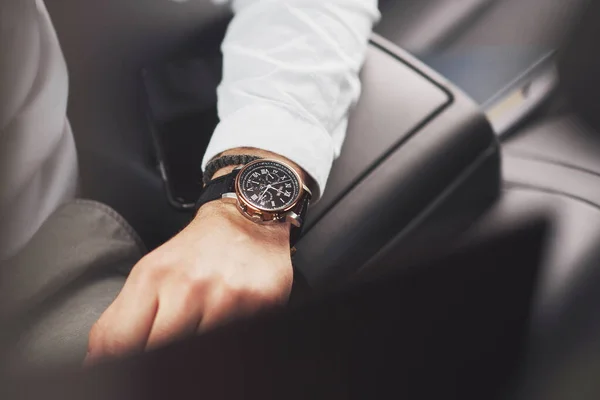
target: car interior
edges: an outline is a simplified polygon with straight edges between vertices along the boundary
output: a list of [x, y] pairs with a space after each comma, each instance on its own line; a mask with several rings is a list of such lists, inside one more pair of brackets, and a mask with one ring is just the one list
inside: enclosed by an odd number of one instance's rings
[[[527, 349], [518, 386], [538, 395], [549, 388], [542, 383], [569, 371], [575, 359], [591, 368], [595, 362], [587, 350], [600, 334], [596, 305], [600, 303], [600, 180], [600, 120], [597, 113], [600, 60], [593, 38], [600, 37], [600, 4], [585, 0], [380, 0], [381, 19], [372, 37], [362, 74], [362, 96], [353, 111], [342, 153], [334, 165], [323, 198], [312, 206], [293, 263], [311, 288], [323, 290], [367, 269], [376, 269], [381, 259], [440, 243], [451, 243], [485, 226], [497, 225], [511, 215], [542, 210], [552, 216], [552, 232], [545, 247], [542, 272], [534, 301]], [[70, 73], [69, 116], [78, 149], [83, 197], [106, 203], [121, 213], [151, 250], [178, 232], [192, 216], [192, 211], [177, 209], [168, 201], [146, 115], [140, 77], [142, 69], [183, 57], [215, 57], [231, 15], [227, 6], [207, 1], [129, 0], [80, 1], [72, 0], [46, 0], [47, 6], [57, 29]], [[198, 128], [198, 136], [210, 138], [211, 124]], [[215, 99], [212, 85], [204, 98]]]
[[[260, 399], [435, 398], [466, 399], [499, 398], [511, 376], [523, 347], [522, 332], [527, 323], [532, 292], [540, 262], [547, 221], [542, 215], [530, 215], [526, 218], [516, 218], [479, 234], [477, 243], [470, 242], [448, 253], [414, 263], [406, 261], [400, 271], [396, 257], [391, 257], [385, 279], [381, 279], [381, 264], [377, 274], [357, 274], [355, 284], [311, 301], [273, 313], [227, 325], [197, 337], [177, 342], [158, 350], [120, 359], [89, 370], [78, 368], [73, 370], [45, 372], [42, 377], [20, 377], [0, 387], [2, 399], [45, 398], [76, 399], [89, 398], [118, 400], [139, 399], [189, 398], [192, 392], [213, 399]], [[393, 305], [394, 313], [388, 308], [380, 304]]]

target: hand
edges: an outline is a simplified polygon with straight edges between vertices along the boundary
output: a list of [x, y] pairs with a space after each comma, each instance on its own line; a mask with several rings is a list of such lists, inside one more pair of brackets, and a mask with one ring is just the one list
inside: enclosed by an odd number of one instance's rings
[[206, 330], [237, 317], [251, 315], [261, 310], [285, 304], [290, 294], [293, 276], [289, 244], [289, 224], [259, 225], [245, 219], [233, 205], [215, 201], [203, 206], [192, 223], [174, 238], [141, 260], [133, 269], [122, 291], [114, 302], [103, 314], [90, 333], [87, 364], [102, 358], [142, 351]]

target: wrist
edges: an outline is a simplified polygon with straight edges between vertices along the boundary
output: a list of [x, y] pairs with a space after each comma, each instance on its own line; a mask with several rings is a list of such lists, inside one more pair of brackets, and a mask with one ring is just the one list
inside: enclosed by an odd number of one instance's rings
[[[310, 192], [307, 188], [303, 194], [306, 184], [307, 174], [296, 164], [286, 158], [274, 153], [254, 148], [237, 148], [220, 153], [217, 157], [224, 158], [214, 159], [209, 163], [208, 174], [205, 178], [209, 182], [229, 174], [236, 168], [245, 165], [248, 159], [253, 160], [259, 158], [264, 160], [255, 163], [265, 162], [265, 159], [275, 161], [274, 166], [279, 162], [285, 164], [282, 168], [287, 168], [290, 181], [299, 178], [300, 190], [293, 203], [289, 192], [285, 192], [286, 188], [280, 187], [263, 186], [261, 196], [268, 191], [273, 197], [271, 202], [275, 207], [276, 194], [274, 190], [281, 196], [280, 200], [286, 205], [284, 195], [290, 198], [289, 203], [291, 207], [284, 211], [291, 210], [295, 212], [280, 215], [263, 210], [259, 207], [255, 209], [251, 204], [237, 198], [237, 202], [243, 207], [243, 211], [230, 201], [234, 198], [230, 197], [224, 200], [210, 200], [215, 198], [212, 193], [216, 190], [220, 194], [226, 191], [231, 191], [232, 179], [220, 180], [217, 187], [199, 200], [199, 204], [203, 204], [198, 213], [197, 219], [213, 218], [215, 217], [235, 226], [236, 230], [255, 237], [257, 241], [265, 240], [273, 244], [284, 244], [287, 252], [289, 252], [291, 243], [297, 241], [298, 231], [293, 231], [292, 239], [290, 235], [292, 231], [291, 224], [299, 228], [304, 216], [305, 205], [310, 197]], [[216, 167], [239, 162], [241, 165], [228, 165], [213, 172]], [[294, 179], [291, 169], [299, 176]], [[257, 187], [252, 190], [257, 190], [259, 184], [255, 182]], [[291, 187], [292, 182], [286, 186]], [[283, 220], [288, 222], [279, 222]]]
[[[308, 184], [309, 176], [297, 164], [286, 158], [275, 153], [260, 149], [254, 148], [243, 148], [230, 149], [218, 155], [220, 156], [239, 155], [247, 155], [254, 156], [266, 159], [270, 159], [280, 161], [288, 165], [294, 169], [302, 179], [302, 181]], [[232, 172], [237, 166], [227, 166], [216, 171], [212, 178], [214, 179]]]
[[199, 209], [197, 214], [192, 223], [202, 226], [218, 226], [229, 231], [243, 241], [246, 237], [256, 242], [274, 248], [278, 248], [289, 252], [290, 246], [290, 231], [291, 225], [287, 223], [258, 224], [244, 217], [234, 204], [221, 200], [216, 200], [205, 204]]

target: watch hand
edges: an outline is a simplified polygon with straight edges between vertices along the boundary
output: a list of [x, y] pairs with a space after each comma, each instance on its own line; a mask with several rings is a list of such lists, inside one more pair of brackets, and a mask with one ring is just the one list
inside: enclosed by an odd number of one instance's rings
[[279, 193], [283, 193], [283, 190], [281, 189], [277, 189], [279, 188], [272, 187], [272, 189], [274, 189]]
[[260, 201], [266, 193], [271, 187], [272, 186], [268, 185], [263, 192], [259, 197], [257, 201], [257, 202], [261, 202]]

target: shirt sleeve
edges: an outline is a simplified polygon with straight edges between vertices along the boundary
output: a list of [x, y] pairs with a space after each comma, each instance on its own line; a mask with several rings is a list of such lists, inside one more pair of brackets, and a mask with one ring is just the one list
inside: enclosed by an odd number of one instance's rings
[[347, 127], [349, 111], [360, 95], [359, 72], [365, 58], [368, 41], [373, 25], [380, 17], [376, 0], [233, 0], [232, 5], [235, 14], [222, 45], [223, 59], [223, 79], [218, 89], [218, 108], [220, 120], [204, 156], [203, 167], [215, 156], [224, 151], [239, 147], [253, 147], [274, 152], [295, 162], [311, 176], [316, 184], [312, 190], [317, 200], [323, 192], [334, 160], [340, 153]]

